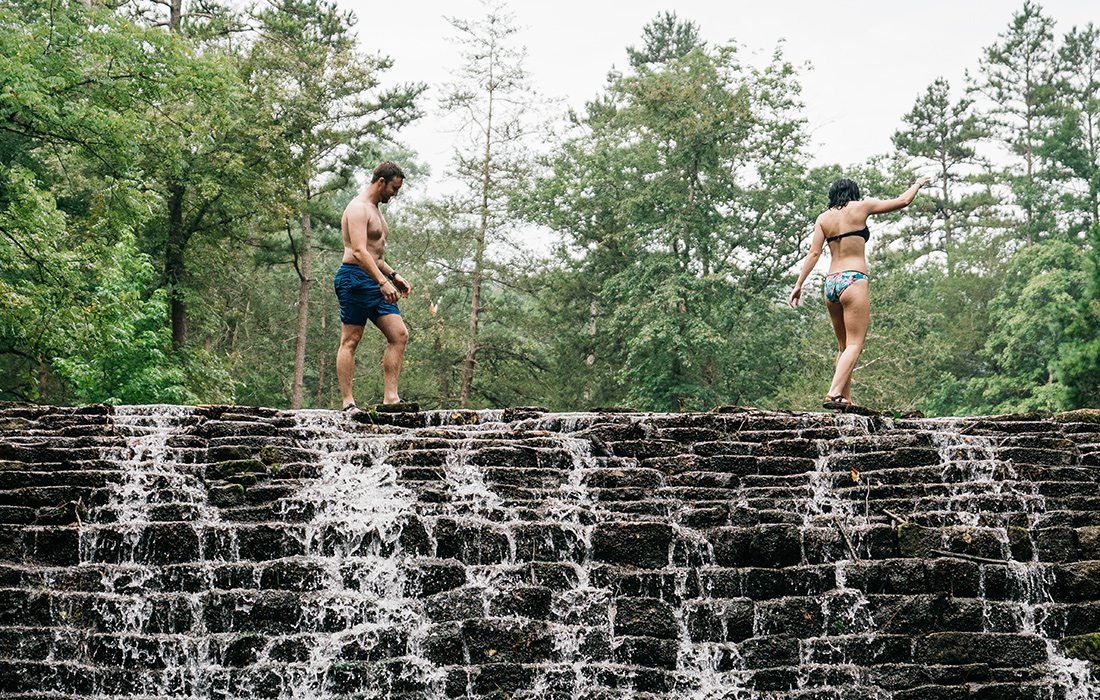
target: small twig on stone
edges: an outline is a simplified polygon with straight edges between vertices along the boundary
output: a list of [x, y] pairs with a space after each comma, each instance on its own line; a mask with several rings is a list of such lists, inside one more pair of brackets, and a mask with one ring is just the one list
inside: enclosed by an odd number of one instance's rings
[[855, 562], [859, 562], [860, 560], [853, 546], [851, 541], [838, 517], [834, 516], [833, 521], [843, 538], [847, 546], [849, 552], [852, 558]]
[[969, 429], [977, 425], [980, 421], [972, 421], [961, 427], [958, 431], [960, 435], [965, 435]]
[[883, 509], [884, 513], [891, 518], [896, 522], [901, 525], [906, 525], [910, 522], [907, 519], [900, 516], [887, 509]]
[[940, 550], [930, 550], [930, 553], [939, 556], [962, 559], [979, 563], [998, 565], [1007, 565], [1010, 563], [1006, 560], [994, 559]]
[[865, 496], [865, 511], [864, 516], [865, 518], [869, 517], [869, 499], [871, 487], [870, 479], [867, 479], [866, 483]]

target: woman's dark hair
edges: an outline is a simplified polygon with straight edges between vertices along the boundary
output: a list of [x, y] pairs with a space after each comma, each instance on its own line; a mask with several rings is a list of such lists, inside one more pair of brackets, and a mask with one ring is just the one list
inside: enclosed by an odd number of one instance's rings
[[829, 199], [829, 208], [841, 208], [851, 201], [859, 200], [861, 198], [858, 186], [854, 181], [846, 178], [842, 178], [835, 181], [831, 186], [828, 193]]

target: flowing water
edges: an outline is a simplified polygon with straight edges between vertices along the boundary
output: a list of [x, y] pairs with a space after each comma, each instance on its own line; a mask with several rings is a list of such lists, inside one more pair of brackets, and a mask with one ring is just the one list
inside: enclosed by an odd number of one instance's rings
[[[1058, 518], [1100, 525], [1066, 510], [1074, 497], [1099, 497], [1087, 456], [1047, 424], [1026, 440], [960, 419], [917, 421], [755, 413], [705, 416], [481, 411], [427, 412], [403, 427], [398, 420], [374, 424], [329, 411], [286, 412], [148, 406], [115, 408], [109, 418], [111, 438], [94, 438], [99, 460], [79, 468], [106, 475], [79, 505], [77, 559], [69, 564], [14, 563], [4, 581], [38, 581], [2, 591], [33, 591], [50, 602], [39, 623], [0, 617], [0, 639], [19, 643], [0, 655], [0, 671], [15, 679], [0, 685], [0, 700], [45, 692], [52, 696], [110, 698], [525, 698], [544, 700], [672, 697], [699, 700], [910, 698], [923, 686], [997, 694], [999, 688], [1043, 700], [1091, 700], [1099, 697], [1093, 666], [1064, 652], [1060, 638], [1090, 632], [1086, 600], [1078, 614], [1059, 588], [1068, 563], [1051, 560], [1036, 537]], [[970, 633], [1022, 650], [1021, 661], [966, 664], [934, 645]], [[1077, 482], [1082, 493], [1049, 497], [1032, 473]], [[14, 451], [57, 433], [45, 429], [7, 437]], [[51, 537], [63, 526], [28, 525], [28, 539]], [[1062, 460], [1044, 472], [1020, 461], [1025, 456]]]

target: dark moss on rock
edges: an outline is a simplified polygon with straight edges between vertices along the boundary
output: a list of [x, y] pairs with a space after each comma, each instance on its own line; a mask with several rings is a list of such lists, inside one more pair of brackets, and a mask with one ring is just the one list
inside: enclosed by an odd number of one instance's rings
[[672, 541], [672, 529], [669, 525], [660, 523], [608, 523], [596, 525], [592, 535], [593, 558], [605, 562], [635, 566], [641, 568], [660, 568], [669, 564], [669, 547]]

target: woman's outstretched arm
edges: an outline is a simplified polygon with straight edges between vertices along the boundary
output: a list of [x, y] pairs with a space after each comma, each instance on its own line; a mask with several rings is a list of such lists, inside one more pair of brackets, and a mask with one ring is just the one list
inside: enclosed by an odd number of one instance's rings
[[910, 204], [914, 199], [919, 190], [931, 180], [928, 176], [921, 176], [903, 193], [897, 197], [889, 200], [871, 199], [861, 200], [857, 203], [864, 206], [868, 215], [872, 214], [885, 213], [902, 209]]
[[798, 305], [800, 298], [803, 284], [817, 263], [821, 255], [825, 236], [819, 220], [815, 222], [809, 250], [804, 262], [797, 281], [788, 298], [788, 305], [793, 308]]

